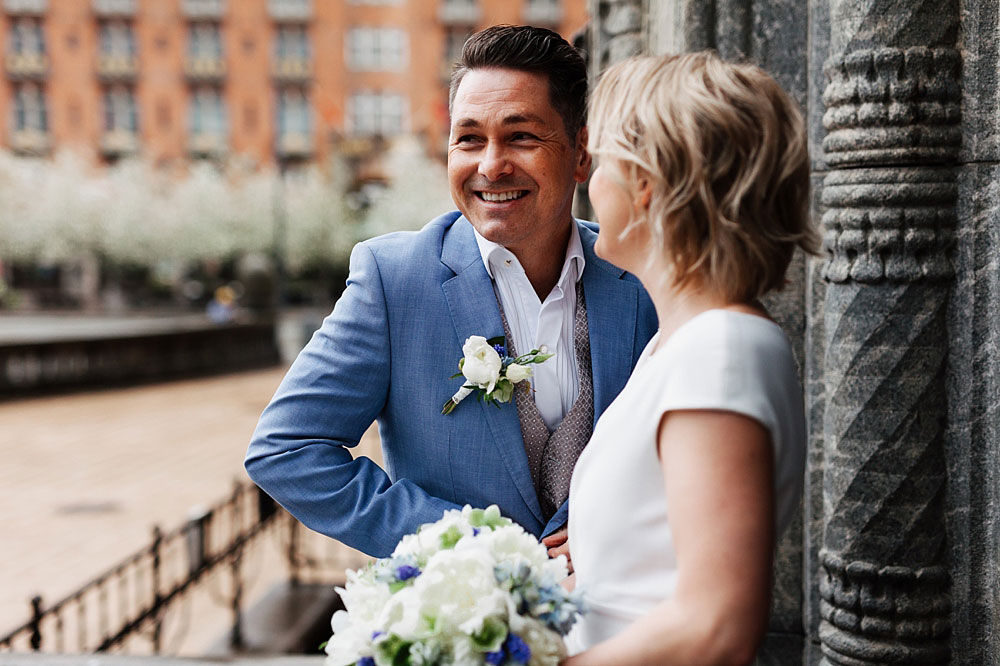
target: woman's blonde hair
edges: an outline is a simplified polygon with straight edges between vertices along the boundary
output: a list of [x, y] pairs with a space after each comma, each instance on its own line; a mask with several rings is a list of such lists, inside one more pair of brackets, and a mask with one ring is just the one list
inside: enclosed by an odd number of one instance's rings
[[809, 163], [803, 120], [797, 108], [775, 81], [759, 67], [725, 62], [709, 51], [684, 55], [632, 58], [610, 67], [595, 87], [589, 115], [589, 149], [593, 155], [613, 157], [624, 166], [625, 187], [633, 193], [649, 187], [648, 230], [671, 267], [670, 278], [676, 286], [698, 285], [733, 302], [749, 302], [785, 284], [785, 273], [796, 246], [815, 254], [819, 241], [808, 217]]

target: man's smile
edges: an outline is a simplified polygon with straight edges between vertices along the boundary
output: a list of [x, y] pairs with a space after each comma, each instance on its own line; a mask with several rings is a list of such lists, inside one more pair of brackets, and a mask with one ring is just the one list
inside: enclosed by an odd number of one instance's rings
[[479, 191], [475, 192], [476, 196], [483, 201], [494, 203], [500, 203], [509, 201], [519, 199], [528, 194], [528, 190], [511, 190], [502, 192], [495, 192]]

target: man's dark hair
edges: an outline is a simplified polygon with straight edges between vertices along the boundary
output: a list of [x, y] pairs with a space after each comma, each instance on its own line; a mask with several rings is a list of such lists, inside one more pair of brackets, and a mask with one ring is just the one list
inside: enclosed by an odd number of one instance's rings
[[557, 33], [547, 29], [530, 26], [499, 25], [487, 28], [473, 35], [465, 42], [460, 60], [455, 66], [451, 79], [449, 95], [449, 111], [452, 107], [459, 84], [466, 73], [474, 69], [503, 68], [542, 74], [548, 78], [550, 103], [562, 118], [567, 132], [572, 142], [585, 121], [587, 89], [587, 66], [580, 53]]

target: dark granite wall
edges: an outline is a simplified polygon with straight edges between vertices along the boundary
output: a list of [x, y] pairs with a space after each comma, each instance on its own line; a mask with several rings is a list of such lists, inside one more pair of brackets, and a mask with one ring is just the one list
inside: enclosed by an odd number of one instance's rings
[[802, 522], [780, 545], [771, 632], [806, 638], [803, 662], [831, 664], [960, 664], [1000, 666], [1000, 248], [1000, 2], [986, 0], [591, 0], [594, 71], [638, 51], [658, 53], [714, 48], [728, 58], [748, 59], [766, 68], [802, 104], [808, 120], [814, 185], [814, 216], [825, 232], [825, 257], [797, 261], [790, 270], [791, 287], [766, 303], [792, 337], [803, 375], [810, 428], [810, 446]]

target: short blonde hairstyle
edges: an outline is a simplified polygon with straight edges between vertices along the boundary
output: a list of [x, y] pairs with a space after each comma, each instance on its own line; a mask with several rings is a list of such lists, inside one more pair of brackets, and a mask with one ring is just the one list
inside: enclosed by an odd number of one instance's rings
[[[797, 108], [775, 81], [759, 67], [725, 62], [709, 51], [683, 55], [634, 57], [610, 67], [595, 87], [589, 115], [589, 148], [592, 155], [613, 157], [624, 166], [625, 188], [636, 194], [644, 185], [650, 187], [649, 232], [671, 267], [670, 278], [677, 287], [697, 285], [734, 302], [750, 302], [785, 284], [785, 274], [796, 247], [815, 254], [819, 238], [808, 217], [809, 163], [803, 120]], [[639, 222], [633, 218], [625, 233]]]

